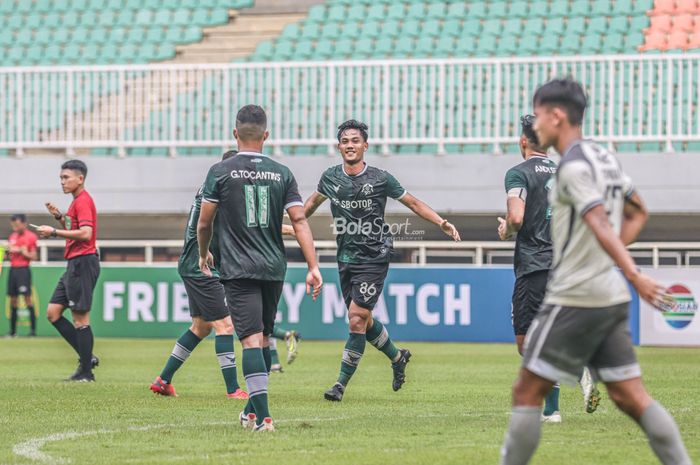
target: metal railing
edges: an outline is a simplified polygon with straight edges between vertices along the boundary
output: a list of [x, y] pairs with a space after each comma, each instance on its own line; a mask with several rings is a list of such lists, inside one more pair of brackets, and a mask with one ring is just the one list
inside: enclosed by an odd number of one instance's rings
[[[399, 251], [407, 251], [410, 263], [420, 266], [444, 263], [480, 266], [489, 265], [512, 265], [514, 242], [486, 241], [465, 241], [461, 242], [439, 241], [396, 241], [394, 247]], [[639, 265], [657, 268], [666, 266], [683, 267], [700, 266], [700, 242], [642, 242], [629, 245], [629, 250]], [[152, 265], [158, 263], [176, 262], [182, 246], [182, 240], [162, 240], [158, 241], [140, 240], [98, 240], [97, 245], [103, 258], [111, 251], [131, 250], [131, 261], [125, 262], [132, 265], [139, 264]], [[39, 263], [44, 264], [54, 263], [62, 261], [61, 254], [66, 242], [58, 240], [42, 240], [38, 242], [39, 252]], [[334, 261], [336, 241], [315, 241], [317, 255]], [[157, 249], [171, 249], [171, 253], [156, 261]], [[290, 250], [298, 249], [297, 241], [285, 241], [285, 246]], [[121, 261], [106, 260], [107, 263], [120, 263]]]
[[506, 144], [517, 143], [519, 115], [531, 111], [531, 96], [538, 85], [553, 77], [569, 74], [582, 82], [590, 95], [590, 105], [584, 125], [586, 135], [611, 145], [624, 142], [657, 142], [673, 152], [674, 143], [700, 141], [700, 54], [672, 54], [664, 55], [615, 55], [605, 56], [444, 59], [261, 63], [134, 65], [65, 67], [0, 67], [0, 149], [14, 149], [19, 156], [29, 148], [58, 148], [72, 155], [76, 149], [113, 147], [123, 156], [127, 148], [154, 147], [174, 155], [184, 147], [228, 147], [237, 108], [250, 102], [262, 105], [269, 114], [270, 144], [279, 155], [288, 146], [311, 146], [332, 151], [336, 124], [351, 117], [365, 120], [370, 125], [372, 142], [388, 154], [397, 145], [416, 144], [435, 146], [435, 153], [443, 153], [460, 144], [487, 144], [495, 154]]

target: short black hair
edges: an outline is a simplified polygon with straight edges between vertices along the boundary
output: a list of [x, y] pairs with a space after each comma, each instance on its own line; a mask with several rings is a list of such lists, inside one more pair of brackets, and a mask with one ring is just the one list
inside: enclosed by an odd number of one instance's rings
[[224, 153], [222, 157], [222, 161], [224, 161], [238, 154], [238, 150], [233, 149]]
[[546, 105], [558, 106], [564, 109], [571, 124], [577, 126], [582, 124], [585, 110], [587, 106], [587, 97], [582, 85], [570, 77], [553, 79], [540, 86], [536, 91], [533, 98], [533, 106]]
[[10, 216], [11, 221], [19, 221], [23, 223], [25, 223], [27, 222], [27, 218], [25, 214], [21, 213], [17, 213]]
[[349, 129], [355, 129], [359, 131], [362, 136], [364, 141], [367, 142], [368, 138], [368, 126], [364, 123], [353, 119], [344, 122], [338, 126], [337, 138], [339, 143], [343, 132]]
[[267, 129], [267, 117], [263, 108], [257, 105], [250, 104], [242, 107], [238, 112], [236, 118], [236, 128], [240, 139], [248, 141], [249, 140], [262, 140]]
[[71, 170], [76, 171], [80, 173], [86, 178], [88, 170], [86, 165], [83, 161], [79, 160], [70, 160], [65, 162], [61, 166], [61, 170]]
[[537, 135], [534, 130], [533, 126], [535, 121], [535, 116], [531, 114], [527, 114], [520, 118], [521, 128], [521, 132], [533, 146], [538, 147], [540, 146], [539, 141]]

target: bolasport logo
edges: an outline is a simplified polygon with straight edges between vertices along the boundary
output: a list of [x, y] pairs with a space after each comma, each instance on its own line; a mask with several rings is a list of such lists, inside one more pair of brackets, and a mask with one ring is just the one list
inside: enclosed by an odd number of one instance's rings
[[387, 223], [381, 218], [376, 218], [371, 221], [360, 219], [353, 221], [341, 217], [335, 218], [331, 226], [334, 235], [343, 235], [375, 237], [380, 240], [385, 237], [392, 237], [397, 240], [421, 240], [425, 234], [425, 230], [413, 229], [411, 222], [408, 218], [401, 222]]

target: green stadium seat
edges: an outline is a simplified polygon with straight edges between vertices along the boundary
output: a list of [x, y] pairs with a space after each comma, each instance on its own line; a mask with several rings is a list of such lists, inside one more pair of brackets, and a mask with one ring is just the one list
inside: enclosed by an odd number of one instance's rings
[[[76, 27], [81, 22], [82, 16], [76, 11], [68, 11], [63, 15], [62, 20], [62, 27]], [[93, 16], [93, 23], [95, 18]]]
[[394, 48], [394, 44], [392, 39], [384, 37], [379, 37], [375, 44], [375, 48], [373, 53], [373, 57], [377, 58], [381, 58], [389, 56], [393, 53]]
[[494, 18], [492, 19], [504, 18], [508, 16], [508, 11], [507, 13], [508, 8], [507, 3], [503, 1], [494, 1], [489, 4], [488, 11], [489, 17]]
[[552, 18], [555, 17], [559, 17], [566, 18], [571, 16], [569, 10], [569, 2], [565, 1], [555, 1], [550, 4], [550, 7], [548, 13], [548, 17]]
[[91, 62], [96, 62], [99, 57], [99, 51], [98, 46], [94, 43], [89, 43], [84, 46], [82, 50], [82, 59]]
[[538, 35], [536, 36], [542, 35], [545, 31], [545, 27], [543, 19], [540, 17], [535, 18], [531, 18], [525, 21], [522, 30], [523, 35]]
[[307, 15], [306, 20], [307, 22], [311, 22], [322, 23], [326, 21], [327, 10], [325, 5], [316, 5], [311, 7]]
[[10, 1], [0, 1], [0, 13], [11, 13], [15, 11], [15, 9], [14, 2]]
[[475, 0], [477, 1], [470, 2], [469, 5], [468, 17], [473, 18], [480, 19], [484, 19], [488, 17], [487, 8], [486, 3], [481, 0]]
[[[156, 26], [169, 26], [172, 22], [172, 15], [171, 11], [167, 10], [155, 10], [152, 19], [152, 24]], [[149, 24], [144, 24], [147, 25]]]
[[62, 27], [63, 22], [61, 17], [58, 13], [50, 13], [45, 16], [44, 17], [43, 25], [42, 30], [51, 29]]
[[75, 44], [79, 44], [86, 43], [90, 37], [91, 29], [84, 27], [78, 27], [73, 30], [70, 36], [70, 43]]
[[565, 23], [563, 18], [558, 17], [556, 18], [547, 19], [546, 24], [546, 31], [549, 32], [559, 34], [563, 34], [565, 30]]
[[288, 58], [292, 56], [294, 49], [294, 42], [290, 41], [278, 41], [275, 46], [274, 51], [273, 58], [276, 59], [283, 60]]
[[362, 36], [373, 38], [377, 38], [386, 35], [383, 30], [383, 23], [376, 21], [368, 21], [365, 22], [361, 31]]
[[5, 22], [6, 26], [7, 27], [11, 29], [21, 29], [24, 24], [23, 15], [14, 14], [6, 17], [7, 18]]
[[[367, 20], [386, 21], [385, 13], [386, 9], [384, 4], [380, 3], [376, 3], [371, 5], [367, 12]], [[342, 17], [339, 21], [343, 21]]]
[[44, 53], [44, 47], [39, 45], [34, 45], [27, 48], [25, 58], [31, 62], [32, 64], [37, 63], [41, 63]]
[[334, 46], [332, 42], [328, 41], [321, 41], [316, 44], [316, 48], [315, 53], [318, 57], [325, 60], [333, 57], [334, 53]]
[[178, 9], [173, 13], [172, 22], [173, 26], [187, 26], [191, 24], [190, 17], [190, 10], [184, 9]]
[[[498, 53], [502, 55], [511, 55], [515, 54], [518, 49], [518, 41], [515, 35], [506, 34], [508, 35], [503, 35], [499, 41], [497, 49]], [[527, 41], [527, 38], [523, 39]]]
[[335, 5], [328, 10], [327, 15], [326, 21], [333, 22], [341, 22], [345, 20], [347, 9], [345, 6], [339, 5]]
[[[90, 30], [89, 37], [87, 41], [88, 43], [92, 43], [101, 44], [106, 43], [109, 39], [109, 30], [105, 28], [94, 28]], [[162, 33], [159, 39], [155, 40], [162, 40]]]
[[289, 40], [293, 40], [297, 39], [301, 36], [302, 26], [298, 23], [292, 23], [285, 26], [280, 36], [284, 38]]
[[626, 33], [630, 28], [628, 20], [626, 16], [618, 16], [616, 17], [612, 17], [610, 21], [608, 31], [611, 33]]
[[590, 16], [609, 16], [613, 8], [612, 1], [610, 0], [594, 0], [588, 13], [586, 13]]
[[415, 48], [415, 40], [410, 38], [405, 38], [396, 43], [395, 50], [397, 56], [402, 57], [409, 57], [413, 55]]
[[470, 35], [477, 36], [481, 33], [482, 26], [480, 20], [473, 19], [469, 19], [464, 22], [463, 29], [464, 34]]
[[430, 3], [427, 8], [426, 17], [433, 19], [441, 19], [447, 17], [447, 9], [445, 4], [440, 2]]
[[[21, 1], [15, 2], [16, 8], [15, 12], [16, 11], [20, 13], [31, 13], [33, 9], [33, 3], [32, 1], [28, 1], [24, 0], [26, 1]], [[10, 0], [3, 0], [6, 1], [12, 1]]]
[[453, 56], [455, 52], [456, 46], [456, 42], [454, 37], [448, 36], [443, 36], [438, 38], [435, 49], [435, 54], [438, 56]]
[[15, 38], [15, 42], [17, 45], [30, 46], [34, 41], [34, 35], [32, 29], [21, 29], [16, 32]]
[[[533, 36], [532, 37], [526, 36], [522, 36], [519, 42], [517, 50], [518, 55], [533, 55], [541, 53], [542, 46], [538, 44], [537, 37]], [[556, 46], [551, 51], [557, 50]]]
[[557, 33], [553, 33], [547, 30], [540, 40], [539, 49], [535, 50], [535, 52], [539, 52], [546, 55], [551, 54], [558, 52], [559, 48], [560, 35]]
[[590, 16], [590, 0], [573, 0], [568, 14], [572, 17], [586, 17]]
[[62, 55], [62, 49], [58, 44], [53, 44], [47, 46], [44, 50], [44, 56], [47, 61], [52, 64], [57, 62], [61, 59]]
[[296, 61], [301, 61], [309, 59], [313, 55], [314, 47], [314, 42], [309, 40], [301, 40], [296, 43], [295, 48], [291, 56], [292, 59]]
[[463, 55], [473, 55], [475, 51], [477, 46], [476, 37], [472, 36], [465, 35], [458, 39], [456, 44], [457, 52]]
[[341, 39], [335, 43], [335, 52], [337, 56], [343, 58], [348, 57], [352, 55], [354, 50], [354, 41], [347, 39]]
[[466, 6], [467, 2], [455, 2], [449, 4], [445, 17], [454, 19], [459, 18], [467, 18], [467, 10]]
[[14, 35], [11, 29], [0, 29], [0, 45], [10, 45], [14, 43]]
[[320, 26], [315, 23], [312, 23], [304, 25], [300, 38], [303, 40], [308, 40], [316, 38], [320, 36]]
[[515, 35], [521, 35], [523, 28], [523, 21], [519, 18], [511, 18], [504, 20], [502, 30], [504, 34]]
[[79, 61], [82, 55], [82, 46], [75, 44], [69, 44], [64, 48], [63, 53], [63, 58], [70, 63], [75, 63]]
[[434, 38], [430, 37], [422, 37], [416, 41], [415, 48], [415, 55], [419, 57], [429, 57], [435, 55], [435, 42]]
[[650, 17], [644, 15], [631, 16], [630, 24], [629, 28], [631, 32], [642, 32], [642, 30], [648, 28], [650, 25]]
[[589, 19], [587, 26], [586, 33], [588, 35], [599, 34], [605, 34], [608, 29], [607, 18], [605, 17], [594, 17]]
[[644, 35], [640, 32], [629, 31], [631, 32], [624, 36], [625, 50], [630, 51], [636, 51], [638, 47], [644, 43]]
[[407, 14], [407, 18], [417, 19], [419, 20], [423, 20], [427, 17], [428, 12], [426, 8], [426, 4], [422, 2], [416, 2], [418, 3], [413, 3], [408, 7]]
[[442, 28], [439, 20], [429, 20], [422, 23], [421, 29], [421, 33], [428, 36], [435, 37], [439, 37], [442, 33]]
[[617, 54], [623, 52], [625, 48], [625, 44], [624, 37], [620, 33], [615, 33], [606, 35], [603, 43], [602, 52], [608, 54]]
[[[100, 12], [97, 18], [97, 25], [101, 27], [111, 27], [117, 22], [118, 18], [119, 12], [110, 10], [105, 10]], [[81, 24], [86, 28], [90, 28], [95, 27], [95, 23], [91, 24], [81, 21]]]
[[372, 39], [366, 38], [355, 41], [355, 53], [361, 56], [364, 55], [371, 55], [374, 51], [374, 43]]
[[567, 54], [578, 53], [580, 50], [580, 46], [581, 36], [578, 34], [573, 34], [569, 35], [565, 35], [561, 37], [560, 45], [559, 49], [561, 54]]
[[626, 15], [630, 14], [633, 10], [632, 0], [615, 0], [611, 12], [616, 15]]
[[527, 18], [531, 16], [531, 12], [533, 7], [524, 1], [515, 1], [510, 3], [509, 2], [507, 17], [518, 18]]
[[459, 37], [462, 33], [462, 25], [460, 20], [456, 19], [451, 19], [443, 23], [443, 36]]
[[577, 17], [573, 17], [569, 19], [567, 23], [565, 32], [567, 35], [571, 35], [576, 34], [580, 36], [584, 35], [586, 27], [585, 18], [581, 16]]
[[365, 16], [366, 18], [367, 8], [363, 5], [353, 5], [349, 7], [349, 8], [346, 20], [353, 21], [364, 21]]
[[348, 31], [344, 31], [339, 23], [327, 23], [322, 26], [320, 34], [321, 37], [329, 39], [337, 39], [342, 35], [355, 36], [360, 34], [361, 30], [357, 28], [353, 27], [348, 28]]
[[479, 40], [475, 51], [478, 56], [489, 56], [493, 54], [496, 48], [496, 37], [493, 35], [484, 35], [479, 38]]
[[406, 9], [404, 4], [399, 2], [395, 2], [390, 4], [386, 12], [386, 18], [392, 19], [401, 20], [405, 19], [406, 13]]
[[[653, 5], [653, 0], [635, 0], [634, 5], [632, 9], [632, 14], [642, 14], [652, 9]], [[683, 0], [686, 1], [688, 0]]]
[[421, 27], [421, 23], [416, 20], [409, 20], [404, 22], [401, 29], [401, 33], [403, 36], [414, 37], [418, 36], [422, 33]]
[[483, 22], [483, 27], [482, 34], [486, 34], [490, 35], [499, 36], [503, 33], [502, 22], [500, 19], [491, 19]]
[[602, 47], [600, 35], [586, 35], [583, 39], [580, 49], [581, 53], [588, 54], [595, 54], [599, 53]]

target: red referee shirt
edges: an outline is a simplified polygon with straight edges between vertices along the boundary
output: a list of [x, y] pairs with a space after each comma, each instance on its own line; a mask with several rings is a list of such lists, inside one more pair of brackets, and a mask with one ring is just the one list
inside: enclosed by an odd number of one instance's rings
[[70, 259], [79, 256], [92, 254], [96, 254], [97, 217], [95, 205], [93, 200], [85, 189], [79, 195], [75, 197], [68, 210], [65, 216], [66, 230], [77, 230], [84, 226], [88, 226], [92, 227], [92, 237], [87, 241], [79, 241], [66, 239], [66, 245], [64, 255], [64, 259]]
[[[37, 237], [33, 232], [26, 230], [22, 233], [13, 232], [9, 237], [8, 241], [11, 246], [26, 247], [29, 253], [37, 249]], [[30, 264], [30, 260], [20, 253], [9, 253], [10, 263], [11, 267], [15, 268], [28, 267]]]

